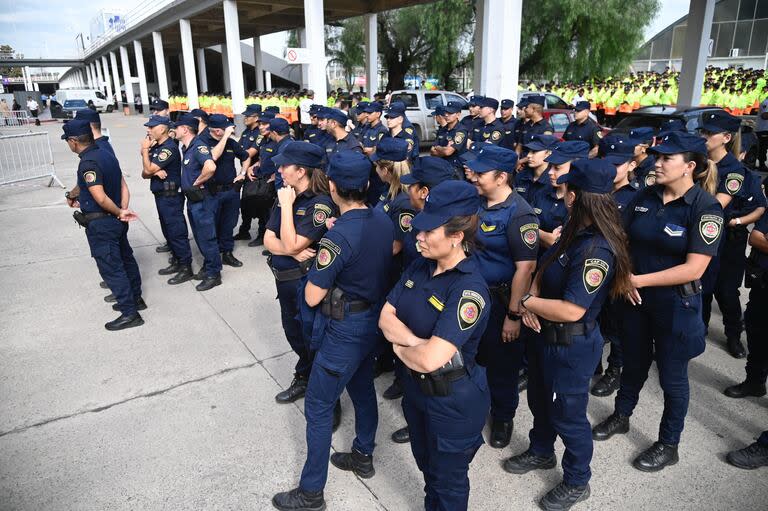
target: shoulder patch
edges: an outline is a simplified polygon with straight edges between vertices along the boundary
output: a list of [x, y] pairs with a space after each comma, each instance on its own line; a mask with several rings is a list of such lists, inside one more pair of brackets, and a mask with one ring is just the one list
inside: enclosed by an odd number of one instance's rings
[[648, 187], [655, 185], [656, 177], [655, 172], [650, 172], [645, 178], [645, 186]]
[[325, 224], [325, 222], [332, 213], [331, 208], [327, 205], [317, 203], [319, 204], [315, 204], [313, 214], [313, 224], [315, 227], [319, 227]]
[[403, 212], [405, 213], [400, 213], [399, 218], [399, 225], [400, 229], [404, 232], [409, 232], [411, 229], [411, 223], [414, 217], [413, 213], [407, 212]]
[[410, 135], [412, 135], [414, 131], [413, 128], [409, 127], [407, 127], [403, 130]]
[[699, 224], [699, 231], [704, 241], [709, 245], [715, 242], [719, 237], [722, 229], [723, 219], [722, 217], [715, 215], [708, 215], [702, 215]]
[[467, 330], [475, 325], [480, 316], [485, 305], [485, 302], [481, 295], [475, 291], [469, 290], [464, 290], [458, 305], [457, 314], [457, 318], [461, 331]]
[[210, 154], [210, 151], [208, 147], [206, 146], [198, 146], [198, 152], [201, 154]]
[[584, 264], [583, 277], [583, 283], [586, 290], [589, 294], [596, 292], [600, 287], [604, 281], [609, 269], [609, 265], [601, 259], [596, 258], [586, 259]]
[[534, 223], [530, 223], [524, 225], [520, 227], [521, 238], [528, 248], [533, 249], [538, 241], [538, 236], [539, 226]]
[[497, 141], [501, 139], [502, 135], [501, 131], [493, 131], [491, 135], [491, 139], [494, 141]]
[[458, 145], [462, 144], [464, 142], [465, 138], [465, 133], [462, 131], [458, 131], [455, 135], [453, 139], [454, 143]]
[[322, 238], [319, 243], [320, 246], [316, 258], [316, 267], [318, 271], [324, 270], [332, 264], [335, 259], [341, 252], [340, 247], [326, 238]]
[[166, 161], [172, 154], [171, 150], [169, 149], [162, 149], [158, 156], [159, 161]]
[[97, 175], [95, 171], [88, 171], [84, 172], [83, 177], [86, 183], [93, 183], [97, 180]]
[[742, 188], [744, 177], [742, 174], [736, 173], [729, 173], [726, 177], [726, 189], [728, 193], [732, 195], [736, 193]]

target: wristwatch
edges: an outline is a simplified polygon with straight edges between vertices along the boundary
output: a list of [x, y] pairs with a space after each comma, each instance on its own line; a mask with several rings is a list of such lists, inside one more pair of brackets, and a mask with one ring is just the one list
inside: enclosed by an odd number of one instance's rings
[[520, 321], [523, 317], [517, 313], [520, 311], [516, 311], [508, 310], [506, 314], [507, 318], [513, 321]]
[[532, 297], [533, 295], [529, 293], [526, 293], [522, 298], [520, 302], [522, 306], [523, 305], [524, 305], [526, 301]]

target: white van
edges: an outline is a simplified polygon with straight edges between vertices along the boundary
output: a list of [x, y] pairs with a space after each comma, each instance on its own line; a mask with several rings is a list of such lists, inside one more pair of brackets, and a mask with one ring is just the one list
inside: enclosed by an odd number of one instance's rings
[[391, 94], [390, 103], [394, 101], [401, 101], [405, 104], [407, 117], [414, 127], [421, 143], [431, 142], [435, 140], [437, 124], [431, 114], [437, 105], [446, 105], [450, 101], [462, 103], [462, 110], [460, 118], [468, 114], [468, 103], [466, 99], [456, 92], [439, 90], [412, 90], [396, 90]]
[[56, 101], [63, 105], [66, 100], [84, 100], [87, 104], [91, 101], [98, 112], [112, 112], [114, 108], [112, 101], [107, 99], [101, 91], [93, 89], [60, 89], [56, 91]]

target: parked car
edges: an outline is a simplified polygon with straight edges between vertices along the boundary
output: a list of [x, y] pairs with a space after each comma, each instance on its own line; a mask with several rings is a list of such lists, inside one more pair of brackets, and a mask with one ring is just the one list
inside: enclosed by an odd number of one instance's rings
[[439, 105], [445, 105], [450, 101], [460, 102], [463, 106], [460, 118], [468, 114], [468, 102], [464, 97], [457, 93], [449, 91], [433, 90], [410, 89], [393, 91], [389, 102], [402, 101], [407, 109], [406, 114], [409, 120], [413, 125], [421, 143], [432, 142], [436, 139], [436, 122], [430, 113]]
[[82, 99], [69, 99], [64, 101], [61, 112], [61, 118], [68, 119], [73, 119], [77, 110], [85, 109], [89, 107], [86, 101]]
[[660, 105], [640, 108], [628, 114], [616, 124], [612, 131], [625, 133], [636, 127], [651, 127], [658, 130], [663, 122], [671, 118], [676, 118], [684, 121], [688, 132], [695, 133], [701, 126], [703, 116], [723, 109], [713, 106], [698, 107], [680, 106], [670, 106]]
[[113, 103], [105, 97], [105, 96], [101, 91], [93, 89], [60, 89], [56, 91], [57, 99], [61, 102], [65, 103], [69, 100], [84, 100], [87, 104], [91, 102], [98, 112], [112, 112], [114, 108]]

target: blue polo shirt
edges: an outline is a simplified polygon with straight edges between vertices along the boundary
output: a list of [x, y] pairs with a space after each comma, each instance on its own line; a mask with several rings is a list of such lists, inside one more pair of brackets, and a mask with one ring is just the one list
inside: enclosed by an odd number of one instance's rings
[[386, 195], [379, 198], [381, 199], [377, 204], [374, 209], [385, 213], [390, 219], [394, 227], [394, 241], [404, 241], [405, 236], [411, 229], [411, 222], [416, 213], [414, 211], [407, 193], [400, 191], [394, 199], [389, 199]]
[[109, 136], [102, 136], [94, 140], [96, 144], [101, 150], [108, 152], [114, 156], [116, 156], [114, 150], [109, 141]]
[[558, 198], [556, 192], [556, 188], [550, 186], [549, 189], [543, 188], [538, 191], [532, 198], [531, 205], [539, 220], [540, 228], [544, 231], [552, 233], [556, 228], [565, 224], [568, 214], [564, 198]]
[[150, 190], [153, 192], [163, 191], [167, 186], [172, 190], [178, 190], [181, 184], [181, 156], [179, 151], [178, 144], [175, 140], [168, 138], [163, 143], [150, 148], [150, 162], [156, 165], [160, 168], [165, 171], [167, 175], [165, 179], [161, 179], [153, 175], [150, 180]]
[[106, 212], [95, 200], [91, 194], [89, 188], [98, 185], [102, 186], [106, 194], [117, 206], [121, 208], [122, 175], [119, 163], [112, 153], [104, 150], [93, 144], [79, 154], [80, 160], [77, 171], [77, 183], [80, 190], [78, 201], [82, 212], [87, 213]]
[[182, 190], [188, 190], [193, 188], [193, 184], [197, 178], [201, 175], [202, 169], [207, 161], [213, 161], [210, 149], [208, 145], [196, 136], [190, 143], [189, 147], [183, 147], [182, 150], [181, 180]]
[[654, 185], [655, 183], [655, 168], [656, 160], [653, 155], [649, 155], [634, 169], [635, 178], [635, 182], [638, 186], [639, 189]]
[[534, 171], [528, 165], [515, 175], [515, 189], [529, 204], [533, 201], [533, 197], [541, 190], [548, 190], [552, 186], [548, 175], [550, 167], [547, 167], [538, 179], [534, 180]]
[[638, 191], [638, 186], [632, 183], [628, 183], [630, 184], [625, 185], [619, 189], [613, 192], [613, 196], [618, 206], [619, 211], [623, 212], [626, 207]]
[[[211, 181], [218, 184], [231, 184], [237, 175], [237, 171], [235, 167], [235, 158], [242, 162], [248, 158], [248, 153], [239, 143], [231, 138], [228, 138], [225, 145], [223, 152], [216, 162], [216, 171]], [[207, 129], [201, 133], [200, 138], [211, 148], [215, 147], [219, 142], [211, 135], [209, 130]]]

